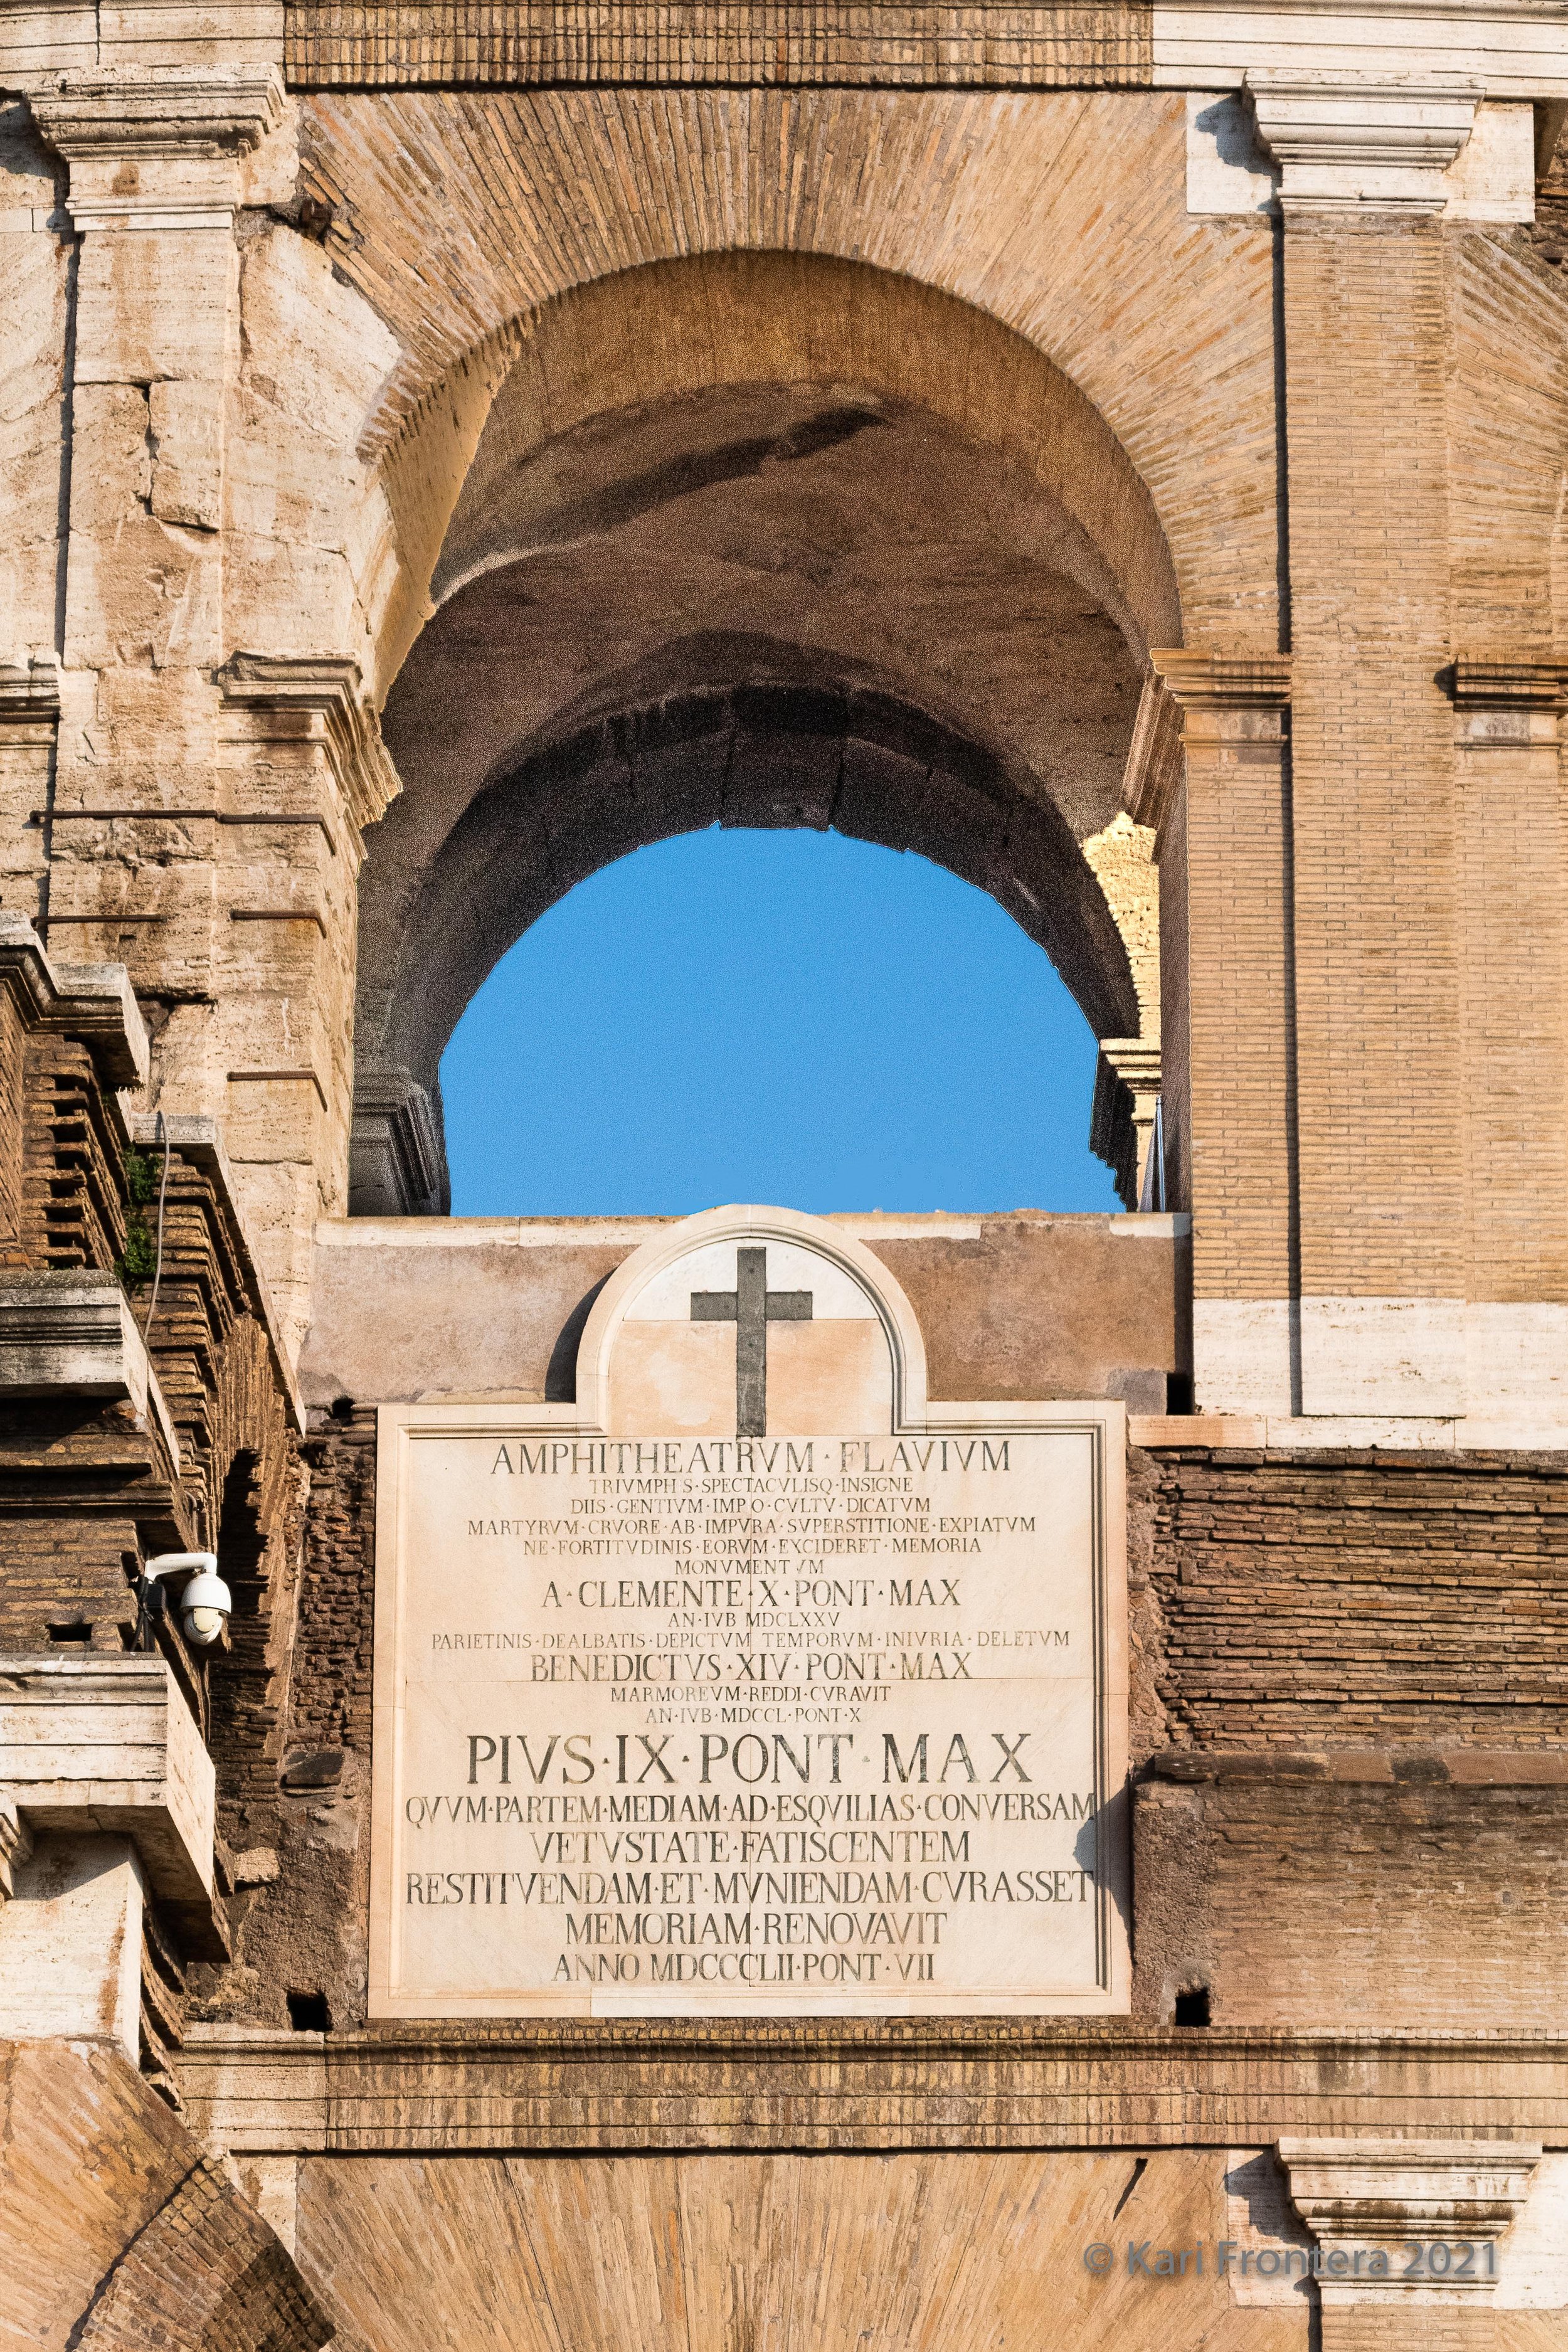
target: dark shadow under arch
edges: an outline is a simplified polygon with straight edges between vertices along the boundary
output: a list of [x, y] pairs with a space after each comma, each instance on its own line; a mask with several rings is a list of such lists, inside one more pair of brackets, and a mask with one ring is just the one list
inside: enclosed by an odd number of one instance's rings
[[1052, 804], [1024, 791], [991, 754], [896, 697], [776, 682], [685, 693], [614, 715], [531, 754], [475, 795], [430, 864], [404, 937], [377, 1066], [361, 1071], [356, 1105], [352, 1207], [354, 1213], [445, 1213], [448, 1201], [437, 1085], [439, 1057], [471, 994], [523, 930], [577, 882], [635, 848], [711, 825], [828, 828], [892, 849], [915, 851], [991, 893], [1049, 956], [1100, 1036], [1136, 1031], [1139, 1003], [1126, 950], [1099, 886], [1067, 822]]
[[[1052, 959], [1100, 1038], [1142, 1043], [1155, 998], [1152, 886], [1119, 845], [1098, 848], [1119, 816], [1149, 646], [1181, 642], [1176, 572], [1153, 496], [1104, 415], [1047, 353], [968, 301], [883, 268], [816, 254], [729, 250], [635, 266], [550, 299], [458, 399], [411, 418], [383, 467], [407, 592], [382, 653], [397, 673], [383, 709], [385, 740], [405, 786], [370, 840], [360, 885], [353, 1205], [360, 1213], [436, 1212], [447, 1199], [437, 1073], [441, 1049], [475, 988], [526, 927], [577, 881], [636, 847], [711, 824], [829, 826], [883, 846], [918, 851], [993, 894]], [[1092, 1129], [1123, 1184], [1132, 1149], [1133, 1096], [1102, 1055]]]

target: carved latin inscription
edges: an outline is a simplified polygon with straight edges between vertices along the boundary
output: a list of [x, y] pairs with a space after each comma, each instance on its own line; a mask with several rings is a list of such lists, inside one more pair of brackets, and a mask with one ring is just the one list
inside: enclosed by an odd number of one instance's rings
[[[384, 1411], [377, 1688], [374, 2013], [384, 2015], [1110, 2011], [1125, 2005], [1119, 1792], [1124, 1730], [1118, 1407], [1016, 1406], [930, 1412], [885, 1433], [607, 1434], [562, 1413], [448, 1406]], [[729, 1305], [732, 1349], [742, 1345], [750, 1276], [755, 1342], [767, 1339], [761, 1248], [744, 1250]], [[743, 1360], [715, 1360], [735, 1423], [766, 1417]], [[694, 1291], [667, 1283], [690, 1319]]]

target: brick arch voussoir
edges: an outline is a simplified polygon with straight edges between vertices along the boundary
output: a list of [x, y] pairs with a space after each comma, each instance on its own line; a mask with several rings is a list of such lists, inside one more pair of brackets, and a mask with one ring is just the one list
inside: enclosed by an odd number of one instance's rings
[[464, 508], [483, 509], [490, 480], [593, 419], [761, 381], [838, 387], [914, 408], [1023, 468], [1080, 532], [1113, 583], [1118, 622], [1141, 665], [1150, 646], [1183, 643], [1183, 595], [1167, 527], [1147, 479], [1068, 364], [977, 304], [921, 278], [828, 252], [751, 248], [669, 256], [569, 285], [491, 329], [405, 412], [395, 406], [377, 419], [363, 447], [376, 458], [400, 552], [400, 583], [384, 611], [376, 667], [384, 691], [428, 616], [437, 569], [450, 572]]
[[435, 1097], [439, 1059], [456, 1022], [489, 970], [523, 931], [581, 879], [639, 846], [711, 825], [829, 828], [888, 848], [915, 851], [991, 893], [1053, 960], [1098, 1035], [1136, 1033], [1139, 1006], [1127, 950], [1094, 876], [1059, 812], [1026, 791], [990, 754], [912, 706], [875, 691], [755, 685], [682, 695], [606, 718], [526, 759], [475, 797], [432, 862], [402, 941], [381, 1058]]

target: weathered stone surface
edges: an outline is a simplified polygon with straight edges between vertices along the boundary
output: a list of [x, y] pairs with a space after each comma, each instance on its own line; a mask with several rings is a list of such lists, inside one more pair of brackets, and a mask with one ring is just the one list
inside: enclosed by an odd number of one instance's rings
[[869, 23], [841, 8], [822, 9], [803, 24], [770, 2], [721, 11], [696, 0], [653, 21], [633, 5], [584, 14], [512, 5], [473, 12], [384, 5], [324, 8], [315, 0], [299, 0], [286, 8], [285, 54], [291, 84], [299, 88], [607, 81], [878, 84], [1136, 87], [1152, 78], [1152, 14], [1147, 5], [1093, 6], [1055, 5], [1031, 11], [1026, 21], [1006, 8], [984, 5], [889, 11]]
[[0, 2300], [8, 2343], [62, 2352], [67, 2345], [91, 2345], [97, 2352], [142, 2352], [154, 2343], [176, 2352], [312, 2352], [330, 2339], [331, 2329], [283, 2247], [129, 2063], [107, 2043], [81, 2040], [0, 2042], [0, 2092], [5, 2123], [0, 2176], [8, 2220], [0, 2248]]
[[[1267, 2147], [1304, 2135], [1561, 2142], [1562, 1446], [1568, 1425], [1568, 1097], [1561, 762], [1568, 675], [1566, 53], [1552, 8], [1201, 9], [600, 15], [497, 7], [9, 7], [0, 128], [0, 885], [7, 911], [101, 981], [50, 991], [25, 942], [0, 956], [0, 1251], [33, 1370], [0, 1426], [0, 1641], [108, 1665], [142, 1637], [128, 1579], [153, 1549], [216, 1542], [236, 1600], [227, 1648], [203, 1663], [165, 1626], [161, 1652], [212, 1752], [220, 1825], [212, 1876], [237, 1957], [201, 1964], [202, 2056], [178, 2059], [189, 1945], [152, 1879], [139, 1917], [124, 1854], [80, 2008], [145, 2069], [41, 2043], [13, 2062], [7, 2139], [25, 2263], [0, 2315], [26, 2343], [287, 2345], [321, 2340], [279, 2248], [154, 2100], [186, 2089], [364, 2352], [461, 2331], [487, 2341], [1004, 2340], [1060, 2323], [1087, 2342], [1523, 2350], [1560, 2340], [1568, 2285], [1541, 2252], [1482, 2309], [1447, 2285], [1397, 2311], [1205, 2273], [1127, 2298], [1081, 2269], [1090, 2229], [1308, 2242]], [[365, 2033], [376, 1446], [368, 1398], [484, 1382], [561, 1412], [591, 1289], [626, 1253], [624, 1230], [412, 1249], [382, 1312], [425, 1316], [423, 1358], [347, 1310], [354, 1276], [395, 1252], [342, 1245], [358, 1078], [360, 1205], [441, 1207], [437, 1056], [471, 988], [520, 927], [608, 856], [707, 822], [827, 824], [937, 857], [986, 888], [1058, 960], [1102, 1044], [1093, 1133], [1133, 1198], [1160, 1090], [1168, 1190], [1191, 1244], [1020, 1216], [871, 1238], [926, 1324], [939, 1395], [1123, 1397], [1137, 1412], [1128, 1477], [1136, 2021], [1057, 2033], [696, 2028]], [[126, 1150], [157, 1157], [161, 1108], [172, 1149], [157, 1316]], [[2, 1808], [6, 1913], [51, 1859]], [[1511, 2231], [1561, 2238], [1551, 2152]], [[1458, 2231], [1469, 2210], [1451, 2181], [1422, 2214]], [[313, 1427], [291, 1428], [293, 1362], [307, 1371]], [[71, 1318], [112, 1330], [85, 1370]]]
[[[576, 1341], [599, 1286], [663, 1220], [380, 1220], [359, 1218], [318, 1226], [315, 1248], [315, 1314], [300, 1371], [307, 1402], [324, 1409], [342, 1397], [363, 1405], [482, 1392], [526, 1402], [570, 1402], [574, 1392]], [[984, 1397], [1121, 1397], [1133, 1412], [1163, 1410], [1169, 1380], [1185, 1371], [1180, 1293], [1185, 1238], [1171, 1218], [1057, 1217], [1025, 1212], [1014, 1217], [844, 1217], [831, 1222], [884, 1262], [912, 1300], [927, 1339], [932, 1392], [949, 1400]]]

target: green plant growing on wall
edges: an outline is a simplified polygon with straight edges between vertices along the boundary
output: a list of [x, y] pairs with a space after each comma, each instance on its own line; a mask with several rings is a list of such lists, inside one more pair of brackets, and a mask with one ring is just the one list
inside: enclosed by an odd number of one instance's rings
[[132, 1149], [126, 1152], [123, 1162], [127, 1205], [124, 1248], [116, 1264], [116, 1272], [124, 1287], [133, 1288], [152, 1279], [155, 1267], [155, 1244], [147, 1213], [156, 1197], [161, 1164], [153, 1155]]

